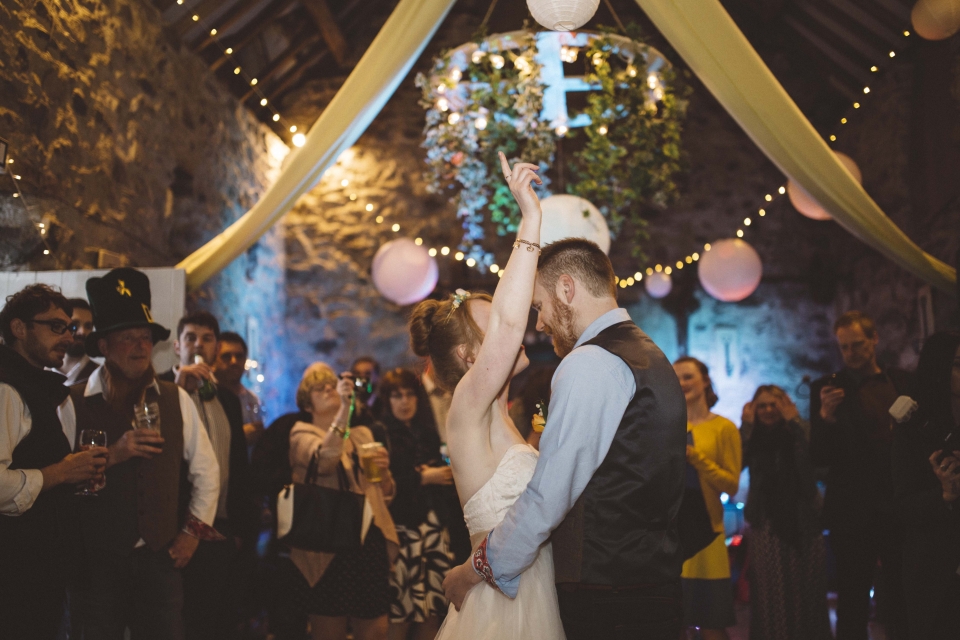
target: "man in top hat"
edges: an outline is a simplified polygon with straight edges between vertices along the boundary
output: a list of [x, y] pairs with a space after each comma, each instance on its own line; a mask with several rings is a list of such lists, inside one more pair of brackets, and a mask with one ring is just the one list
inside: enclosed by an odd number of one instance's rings
[[[153, 322], [148, 276], [132, 268], [119, 268], [87, 281], [86, 288], [93, 311], [95, 330], [86, 340], [87, 354], [106, 360], [84, 385], [70, 387], [70, 401], [61, 413], [65, 428], [106, 430], [110, 450], [105, 485], [95, 497], [84, 498], [80, 511], [80, 530], [88, 564], [85, 582], [79, 586], [77, 615], [86, 639], [119, 640], [129, 625], [134, 639], [152, 637], [176, 640], [183, 638], [183, 590], [180, 570], [189, 562], [201, 539], [221, 538], [211, 526], [216, 512], [219, 487], [219, 468], [207, 434], [191, 398], [174, 384], [157, 380], [151, 362], [154, 344], [169, 337], [169, 330]], [[147, 402], [159, 405], [159, 433], [151, 428], [136, 428], [135, 406]]]
[[69, 503], [76, 484], [101, 477], [108, 450], [101, 447], [72, 454], [72, 432], [65, 434], [57, 409], [68, 401], [63, 375], [43, 369], [59, 367], [70, 342], [70, 304], [60, 293], [43, 284], [33, 284], [8, 298], [0, 314], [0, 331], [4, 340], [0, 348], [0, 542], [0, 635], [11, 640], [55, 639], [63, 610], [67, 570], [76, 560], [77, 554], [69, 551], [76, 524]]

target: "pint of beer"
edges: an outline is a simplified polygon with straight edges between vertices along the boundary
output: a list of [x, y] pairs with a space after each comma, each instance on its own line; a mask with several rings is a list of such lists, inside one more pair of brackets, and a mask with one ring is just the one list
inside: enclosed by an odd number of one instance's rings
[[383, 448], [383, 443], [375, 442], [361, 445], [359, 454], [362, 467], [368, 483], [379, 483], [383, 481], [382, 469], [376, 465], [375, 460], [379, 450]]

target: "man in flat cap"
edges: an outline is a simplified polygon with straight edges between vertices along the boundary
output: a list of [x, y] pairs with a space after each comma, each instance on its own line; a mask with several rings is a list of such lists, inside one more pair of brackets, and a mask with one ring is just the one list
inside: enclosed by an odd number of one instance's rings
[[[154, 344], [169, 337], [169, 330], [152, 321], [149, 279], [144, 273], [131, 268], [120, 268], [87, 282], [86, 289], [93, 311], [95, 330], [86, 340], [88, 355], [106, 360], [84, 385], [70, 387], [71, 402], [62, 413], [64, 424], [75, 423], [76, 432], [91, 428], [107, 431], [109, 447], [105, 486], [96, 497], [85, 498], [80, 508], [81, 533], [88, 565], [73, 615], [79, 618], [85, 639], [119, 640], [128, 626], [133, 638], [158, 638], [177, 640], [183, 638], [183, 590], [180, 570], [189, 562], [201, 539], [220, 539], [213, 527], [219, 493], [219, 469], [206, 431], [190, 397], [174, 384], [157, 380], [151, 361]], [[155, 404], [159, 411], [159, 428], [137, 428], [135, 405]]]

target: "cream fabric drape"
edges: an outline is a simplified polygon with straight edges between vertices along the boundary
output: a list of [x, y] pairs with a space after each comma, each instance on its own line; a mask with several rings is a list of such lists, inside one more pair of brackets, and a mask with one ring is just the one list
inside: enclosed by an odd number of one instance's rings
[[409, 71], [456, 0], [400, 0], [390, 17], [334, 98], [307, 134], [305, 145], [292, 153], [278, 179], [252, 208], [232, 225], [177, 265], [186, 271], [188, 288], [195, 289], [245, 251], [284, 214], [291, 209], [300, 196], [314, 186], [341, 153], [353, 145], [380, 111]]
[[850, 233], [923, 280], [955, 296], [956, 271], [919, 248], [888, 218], [839, 161], [782, 87], [721, 5], [719, 0], [635, 0], [711, 92], [764, 153], [787, 175], [803, 187]]

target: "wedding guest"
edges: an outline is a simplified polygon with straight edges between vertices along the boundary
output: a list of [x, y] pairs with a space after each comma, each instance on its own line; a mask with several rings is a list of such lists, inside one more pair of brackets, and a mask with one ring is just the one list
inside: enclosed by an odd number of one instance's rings
[[63, 376], [43, 368], [58, 368], [73, 341], [69, 332], [71, 304], [59, 292], [43, 284], [33, 284], [8, 297], [0, 315], [0, 425], [0, 603], [0, 635], [11, 640], [51, 640], [56, 637], [63, 610], [67, 577], [77, 558], [73, 542], [77, 522], [70, 504], [76, 484], [100, 478], [106, 463], [107, 450], [100, 447], [72, 454], [73, 431], [64, 428], [57, 411], [69, 402]]
[[248, 357], [248, 350], [246, 342], [240, 335], [234, 332], [221, 332], [219, 342], [219, 348], [214, 371], [220, 385], [232, 392], [239, 398], [243, 417], [243, 428], [248, 448], [254, 446], [264, 431], [262, 404], [257, 395], [242, 383]]
[[719, 534], [708, 546], [684, 562], [681, 572], [686, 625], [698, 627], [703, 640], [726, 640], [728, 636], [725, 628], [736, 623], [733, 601], [730, 565], [725, 542], [721, 493], [737, 494], [741, 470], [742, 449], [739, 432], [731, 421], [710, 411], [718, 400], [711, 383], [707, 366], [694, 357], [681, 357], [673, 365], [680, 382], [687, 404], [687, 462], [696, 472], [714, 531]]
[[[93, 311], [95, 330], [87, 339], [87, 353], [92, 357], [105, 357], [105, 363], [92, 374], [87, 384], [70, 387], [70, 401], [61, 412], [64, 429], [77, 434], [89, 428], [106, 431], [109, 447], [105, 486], [81, 503], [79, 537], [83, 541], [86, 563], [85, 579], [79, 586], [79, 598], [70, 615], [82, 625], [84, 639], [120, 640], [129, 626], [132, 638], [184, 638], [182, 569], [190, 563], [202, 539], [223, 539], [213, 528], [219, 490], [219, 467], [196, 406], [185, 391], [156, 377], [151, 362], [154, 344], [169, 337], [169, 330], [154, 322], [150, 312], [151, 297], [148, 276], [132, 268], [119, 268], [87, 281], [86, 289]], [[159, 408], [160, 428], [135, 428], [135, 405], [156, 401]]]
[[809, 424], [801, 419], [795, 405], [781, 388], [774, 385], [762, 385], [744, 408], [741, 429], [744, 441], [744, 467], [750, 467], [750, 485], [744, 516], [751, 526], [748, 539], [750, 594], [750, 640], [828, 640], [832, 639], [826, 596], [825, 546], [819, 522], [820, 499], [809, 455]]
[[940, 332], [927, 339], [921, 352], [916, 373], [914, 398], [920, 407], [910, 421], [894, 428], [893, 464], [894, 498], [898, 514], [906, 526], [904, 545], [904, 592], [911, 640], [927, 640], [956, 637], [960, 628], [960, 516], [960, 375], [960, 332]]
[[396, 491], [390, 471], [390, 459], [386, 449], [381, 447], [375, 456], [374, 463], [382, 480], [377, 483], [367, 476], [359, 457], [362, 446], [374, 442], [371, 430], [365, 426], [351, 427], [347, 424], [354, 384], [351, 376], [336, 377], [331, 367], [318, 366], [302, 380], [297, 392], [297, 403], [311, 414], [311, 422], [297, 422], [290, 434], [290, 458], [294, 482], [305, 482], [312, 464], [316, 461], [316, 484], [338, 489], [344, 474], [350, 491], [365, 496], [374, 516], [361, 550], [334, 554], [308, 551], [294, 548], [289, 554], [294, 568], [287, 573], [292, 598], [309, 616], [313, 640], [345, 640], [349, 623], [355, 640], [383, 640], [387, 639], [389, 599], [389, 576], [391, 564], [396, 557], [399, 541], [387, 504]]
[[452, 394], [442, 389], [436, 382], [433, 364], [428, 357], [426, 366], [421, 377], [421, 383], [428, 396], [429, 402], [442, 447], [446, 445], [446, 423], [452, 398]]
[[88, 302], [82, 298], [75, 298], [67, 300], [71, 307], [71, 324], [69, 328], [73, 336], [73, 340], [67, 349], [62, 366], [56, 369], [66, 377], [65, 386], [86, 383], [93, 371], [100, 365], [90, 359], [86, 353], [85, 344], [86, 337], [94, 330], [92, 311]]
[[407, 640], [412, 626], [414, 638], [428, 640], [434, 638], [439, 630], [440, 619], [449, 605], [442, 592], [442, 582], [455, 559], [448, 543], [450, 536], [447, 519], [451, 502], [457, 502], [451, 468], [443, 462], [440, 450], [440, 440], [420, 382], [415, 373], [399, 367], [386, 373], [381, 379], [376, 408], [389, 448], [392, 475], [396, 485], [396, 493], [390, 505], [390, 512], [395, 524], [399, 541], [399, 555], [394, 565], [390, 583], [391, 597], [389, 618], [391, 640]]
[[895, 514], [891, 462], [893, 438], [892, 422], [888, 409], [898, 396], [909, 392], [910, 375], [893, 368], [883, 369], [878, 364], [876, 350], [880, 338], [873, 321], [861, 312], [852, 311], [842, 315], [834, 324], [834, 334], [845, 366], [839, 372], [816, 381], [811, 386], [811, 454], [814, 466], [827, 469], [826, 488], [823, 511], [825, 528], [829, 530], [829, 542], [836, 560], [837, 601], [836, 640], [867, 640], [872, 594], [876, 588], [877, 613], [889, 637], [902, 638], [906, 633], [902, 591], [902, 526]]
[[238, 589], [241, 582], [241, 559], [250, 553], [255, 542], [259, 513], [253, 500], [241, 406], [238, 397], [219, 382], [213, 373], [219, 348], [220, 331], [217, 319], [210, 312], [198, 311], [184, 316], [178, 323], [174, 352], [180, 359], [179, 365], [159, 378], [163, 380], [173, 381], [187, 392], [198, 410], [216, 456], [220, 474], [220, 489], [214, 526], [227, 540], [202, 541], [192, 562], [183, 572], [185, 602], [184, 613], [187, 638], [208, 639], [232, 637], [238, 623], [237, 604], [240, 599]]

